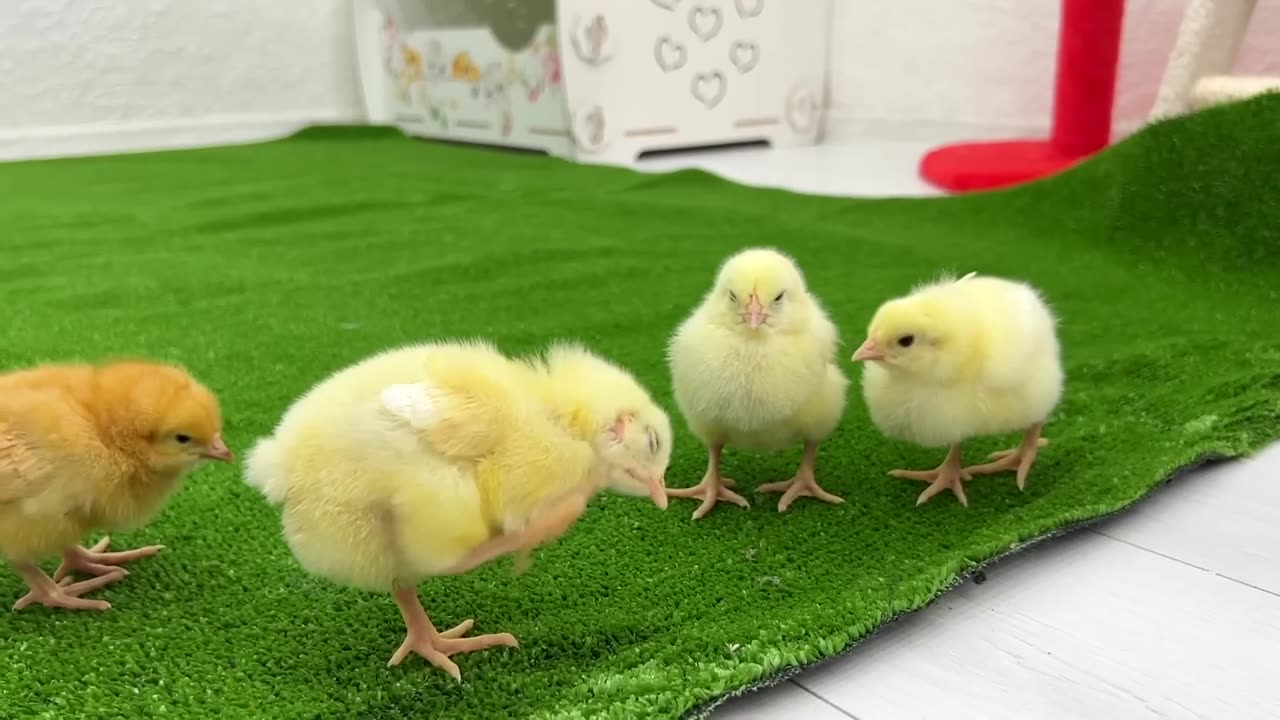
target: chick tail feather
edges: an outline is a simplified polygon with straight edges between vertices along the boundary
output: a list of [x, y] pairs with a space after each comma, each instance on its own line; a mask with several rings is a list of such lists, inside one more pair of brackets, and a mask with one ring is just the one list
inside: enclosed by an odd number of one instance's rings
[[248, 452], [245, 460], [244, 481], [262, 493], [270, 504], [280, 505], [285, 499], [288, 487], [287, 476], [283, 453], [279, 441], [274, 437], [266, 437], [259, 440]]

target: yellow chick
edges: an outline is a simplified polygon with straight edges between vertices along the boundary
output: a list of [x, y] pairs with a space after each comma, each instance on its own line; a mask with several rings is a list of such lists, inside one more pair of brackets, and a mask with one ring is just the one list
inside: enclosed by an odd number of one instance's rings
[[[673, 434], [668, 416], [630, 373], [577, 343], [562, 341], [551, 344], [541, 356], [524, 359], [523, 363], [531, 372], [528, 387], [533, 390], [540, 406], [571, 438], [590, 444], [595, 454], [598, 478], [583, 487], [585, 494], [572, 496], [579, 501], [563, 503], [543, 518], [543, 526], [530, 531], [538, 537], [562, 532], [585, 509], [585, 500], [604, 486], [619, 494], [635, 496], [647, 495], [658, 508], [665, 509], [668, 504], [664, 476], [673, 450]], [[524, 567], [534, 543], [520, 540], [521, 517], [510, 519], [507, 533], [475, 550], [453, 569], [461, 573], [498, 555], [518, 550], [517, 569]]]
[[439, 633], [418, 600], [417, 585], [430, 576], [462, 573], [501, 554], [528, 550], [565, 532], [581, 513], [592, 495], [605, 485], [620, 486], [635, 494], [656, 465], [648, 457], [634, 460], [617, 448], [635, 445], [631, 436], [618, 437], [616, 424], [601, 425], [591, 437], [584, 424], [581, 438], [569, 434], [542, 400], [547, 381], [535, 364], [512, 361], [486, 342], [434, 342], [386, 351], [340, 371], [314, 386], [287, 410], [272, 435], [259, 441], [246, 457], [245, 481], [283, 508], [283, 533], [294, 556], [307, 571], [346, 586], [392, 593], [407, 627], [405, 640], [388, 663], [395, 666], [413, 652], [460, 680], [460, 672], [450, 655], [503, 645], [516, 647], [516, 639], [508, 633], [463, 637], [473, 624], [472, 619]]
[[808, 290], [802, 273], [793, 260], [773, 249], [751, 248], [734, 255], [722, 265], [712, 288], [691, 315], [679, 326], [669, 342], [668, 359], [677, 403], [693, 434], [709, 447], [708, 467], [702, 481], [693, 487], [667, 490], [672, 497], [702, 497], [702, 502], [692, 515], [699, 520], [722, 499], [747, 508], [747, 499], [728, 489], [736, 483], [720, 473], [721, 454], [726, 445], [756, 451], [776, 451], [803, 441], [805, 454], [793, 479], [758, 486], [755, 492], [782, 492], [777, 511], [784, 512], [797, 497], [810, 496], [836, 505], [844, 500], [819, 487], [814, 473], [818, 446], [835, 429], [844, 411], [848, 381], [836, 362], [837, 331], [816, 298]]
[[[950, 448], [945, 460], [937, 469], [926, 471], [892, 470], [891, 476], [931, 483], [917, 498], [917, 506], [945, 489], [950, 489], [964, 506], [968, 505], [963, 483], [974, 475], [1016, 470], [1017, 486], [1022, 490], [1038, 449], [1049, 442], [1041, 436], [1041, 429], [1061, 398], [1064, 381], [1055, 317], [1038, 291], [1022, 282], [971, 273], [958, 281], [949, 277], [915, 288], [909, 295], [883, 303], [871, 320], [866, 339], [851, 358], [866, 363], [861, 382], [872, 421], [887, 435], [929, 447]], [[991, 454], [992, 463], [962, 468], [961, 444], [970, 437], [1024, 431], [1019, 447]]]
[[[83, 536], [93, 530], [117, 531], [140, 527], [157, 514], [194, 468], [209, 460], [232, 462], [235, 456], [223, 441], [221, 408], [215, 395], [181, 367], [148, 361], [122, 361], [99, 364], [56, 363], [0, 374], [0, 559], [10, 561], [31, 590], [12, 607], [19, 611], [32, 604], [76, 610], [107, 610], [110, 603], [81, 596], [123, 578], [129, 572], [120, 565], [157, 554], [164, 546], [157, 545], [108, 553], [109, 535], [88, 549], [79, 544]], [[41, 560], [60, 552], [63, 561], [51, 579], [40, 567]], [[72, 583], [72, 573], [91, 574], [92, 579]]]
[[539, 396], [544, 407], [577, 439], [591, 442], [607, 472], [605, 479], [608, 487], [618, 493], [636, 496], [646, 494], [661, 510], [667, 507], [665, 475], [673, 447], [673, 434], [669, 418], [631, 373], [576, 343], [562, 341], [552, 344], [544, 354], [530, 363], [540, 377]]

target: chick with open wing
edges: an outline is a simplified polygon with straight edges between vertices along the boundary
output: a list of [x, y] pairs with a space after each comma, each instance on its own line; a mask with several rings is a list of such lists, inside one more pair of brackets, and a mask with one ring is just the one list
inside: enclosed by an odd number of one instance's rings
[[438, 632], [419, 600], [417, 586], [429, 577], [464, 573], [503, 554], [527, 551], [564, 533], [582, 513], [591, 497], [618, 475], [627, 478], [626, 489], [634, 492], [634, 476], [659, 483], [665, 464], [658, 457], [607, 454], [616, 444], [635, 442], [621, 418], [584, 418], [580, 435], [567, 431], [544, 400], [549, 382], [534, 364], [514, 361], [484, 342], [435, 342], [386, 351], [340, 371], [310, 389], [285, 413], [272, 435], [257, 442], [247, 458], [245, 480], [283, 508], [284, 536], [295, 557], [305, 570], [343, 585], [392, 594], [406, 625], [406, 638], [388, 664], [397, 665], [413, 652], [460, 680], [460, 671], [450, 655], [503, 645], [517, 646], [509, 632], [467, 637], [472, 621]]

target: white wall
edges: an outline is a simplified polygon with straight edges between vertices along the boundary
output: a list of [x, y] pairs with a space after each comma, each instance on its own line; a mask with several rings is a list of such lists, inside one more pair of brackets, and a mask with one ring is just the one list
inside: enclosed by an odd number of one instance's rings
[[310, 122], [349, 122], [364, 117], [353, 62], [350, 0], [0, 0], [0, 158], [76, 152], [223, 142], [283, 134]]
[[[349, 0], [0, 0], [0, 158], [229, 142], [281, 135], [310, 122], [360, 122], [363, 112], [354, 62]], [[868, 134], [985, 136], [1012, 133], [1043, 134], [1049, 121], [1060, 0], [835, 0], [831, 131], [834, 140]], [[1131, 127], [1144, 117], [1152, 102], [1184, 5], [1184, 0], [1129, 0], [1116, 111], [1118, 127]], [[1239, 69], [1280, 74], [1280, 0], [1261, 0]]]
[[[1047, 131], [1052, 105], [1060, 0], [834, 0], [837, 5], [833, 29], [830, 132], [833, 139], [868, 134], [927, 135], [958, 134], [982, 137], [1012, 133], [1038, 135]], [[1114, 121], [1119, 133], [1139, 125], [1151, 108], [1185, 5], [1185, 0], [1127, 0]], [[1280, 75], [1280, 0], [1259, 0], [1236, 70]]]

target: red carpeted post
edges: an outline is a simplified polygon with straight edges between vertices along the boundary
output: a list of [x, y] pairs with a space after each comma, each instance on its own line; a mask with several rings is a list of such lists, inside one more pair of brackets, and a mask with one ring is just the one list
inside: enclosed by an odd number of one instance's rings
[[1125, 0], [1062, 0], [1062, 17], [1059, 38], [1052, 132], [1048, 141], [1009, 141], [957, 144], [940, 147], [927, 154], [921, 162], [920, 171], [925, 180], [943, 189], [958, 192], [997, 188], [1031, 180], [1058, 172], [1109, 144]]

